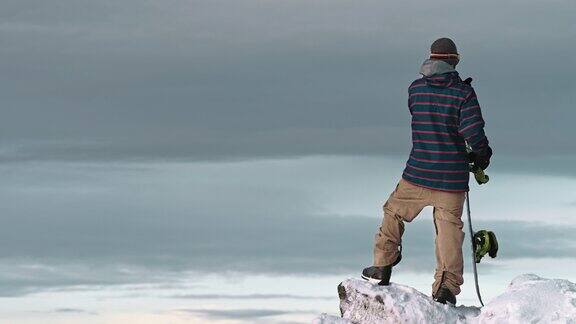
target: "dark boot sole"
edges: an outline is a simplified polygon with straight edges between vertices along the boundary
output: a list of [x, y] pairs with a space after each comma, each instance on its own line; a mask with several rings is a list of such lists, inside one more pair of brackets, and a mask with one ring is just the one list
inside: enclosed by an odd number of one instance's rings
[[361, 277], [365, 280], [373, 284], [376, 284], [382, 286], [388, 286], [390, 283], [390, 279], [391, 275], [392, 267], [388, 267], [390, 268], [386, 269], [384, 274], [383, 275], [384, 279], [373, 278], [365, 276], [362, 273]]
[[440, 304], [445, 305], [446, 305], [454, 307], [456, 307], [456, 305], [452, 303], [447, 301], [443, 303], [439, 301], [435, 301], [437, 300], [434, 301]]
[[386, 269], [384, 274], [383, 275], [384, 279], [380, 279], [368, 277], [363, 275], [362, 273], [361, 278], [373, 284], [376, 284], [382, 286], [387, 286], [390, 284], [390, 280], [392, 271], [392, 267], [396, 266], [401, 260], [403, 255], [399, 254], [395, 262], [387, 269]]

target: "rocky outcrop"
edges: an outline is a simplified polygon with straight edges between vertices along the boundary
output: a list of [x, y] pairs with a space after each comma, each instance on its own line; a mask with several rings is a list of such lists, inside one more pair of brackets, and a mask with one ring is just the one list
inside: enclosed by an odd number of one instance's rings
[[456, 307], [436, 303], [428, 296], [410, 287], [393, 283], [389, 287], [378, 286], [359, 279], [349, 279], [342, 282], [338, 287], [338, 293], [340, 300], [341, 317], [323, 314], [314, 320], [314, 324], [334, 324], [413, 323], [576, 323], [576, 284], [566, 280], [556, 279], [547, 279], [531, 274], [526, 274], [518, 277], [511, 282], [504, 293], [493, 299], [484, 308], [461, 306]]
[[378, 286], [359, 279], [349, 279], [338, 285], [338, 292], [340, 299], [340, 309], [342, 317], [347, 319], [354, 323], [424, 323], [428, 322], [441, 323], [464, 323], [468, 317], [479, 316], [480, 310], [475, 307], [454, 307], [437, 303], [430, 297], [410, 287], [394, 283], [386, 287]]

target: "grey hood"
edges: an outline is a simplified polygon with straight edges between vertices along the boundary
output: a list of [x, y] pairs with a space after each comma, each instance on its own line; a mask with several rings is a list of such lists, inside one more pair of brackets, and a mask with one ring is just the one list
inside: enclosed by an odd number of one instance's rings
[[420, 69], [420, 74], [426, 77], [441, 74], [452, 72], [456, 71], [453, 66], [446, 62], [441, 60], [429, 59], [425, 60]]

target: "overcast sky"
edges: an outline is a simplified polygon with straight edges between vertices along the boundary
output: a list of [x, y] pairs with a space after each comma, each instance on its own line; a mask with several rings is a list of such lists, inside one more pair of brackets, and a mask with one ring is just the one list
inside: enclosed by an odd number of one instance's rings
[[[193, 302], [177, 309], [187, 314], [199, 313], [213, 321], [235, 318], [251, 323], [277, 316], [296, 323], [295, 314], [307, 312], [304, 323], [310, 318], [311, 299], [336, 307], [334, 300], [326, 301], [343, 274], [355, 274], [370, 262], [372, 238], [381, 218], [382, 205], [398, 179], [411, 146], [406, 88], [416, 77], [433, 39], [453, 37], [462, 56], [458, 69], [462, 77], [473, 77], [495, 155], [490, 168], [491, 184], [473, 187], [473, 205], [477, 228], [495, 229], [502, 243], [501, 259], [481, 266], [492, 295], [516, 274], [532, 271], [555, 276], [548, 263], [576, 266], [575, 242], [576, 186], [576, 78], [576, 2], [529, 0], [465, 2], [458, 1], [294, 0], [4, 0], [0, 2], [0, 170], [0, 299], [0, 320], [15, 320], [1, 311], [21, 309], [23, 316], [43, 316], [40, 310], [63, 316], [100, 319], [118, 304], [81, 303], [68, 292], [51, 304], [34, 294], [61, 289], [93, 289], [143, 283], [180, 284], [179, 279], [218, 274], [248, 276], [260, 295], [242, 285], [225, 293], [246, 303], [233, 309], [216, 302], [222, 295], [212, 291], [220, 279], [198, 279], [190, 284], [205, 287], [207, 291], [185, 292]], [[406, 255], [398, 271], [426, 294], [434, 265], [430, 211], [406, 229]], [[262, 303], [262, 299], [279, 300], [287, 297], [295, 303], [287, 308]], [[270, 290], [277, 275], [285, 279], [281, 290]], [[165, 300], [159, 303], [169, 309], [176, 307]]]
[[487, 131], [497, 154], [569, 154], [575, 151], [575, 71], [576, 5], [571, 1], [486, 1], [471, 3], [406, 1], [280, 0], [207, 1], [181, 0], [162, 1], [8, 0], [0, 3], [0, 87], [3, 100], [0, 127], [6, 159], [91, 159], [170, 158], [205, 159], [316, 154], [402, 154], [408, 150], [409, 138], [406, 87], [417, 75], [420, 63], [427, 57], [429, 45], [436, 37], [449, 36], [455, 40], [463, 57], [459, 69], [463, 77], [472, 76], [487, 120]]

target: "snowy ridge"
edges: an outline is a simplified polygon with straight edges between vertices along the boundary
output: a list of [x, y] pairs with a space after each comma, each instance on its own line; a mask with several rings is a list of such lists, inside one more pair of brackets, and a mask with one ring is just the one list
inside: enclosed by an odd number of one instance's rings
[[511, 323], [576, 323], [576, 284], [566, 280], [556, 279], [547, 279], [531, 274], [526, 274], [516, 278], [510, 283], [505, 292], [492, 300], [484, 308], [460, 306], [456, 307], [438, 304], [430, 297], [410, 287], [394, 283], [386, 287], [378, 286], [359, 279], [348, 279], [342, 282], [338, 287], [340, 302], [341, 317], [322, 314], [313, 321], [314, 324], [341, 324], [404, 323]]
[[545, 279], [533, 274], [527, 274], [515, 278], [509, 285], [506, 292], [496, 297], [482, 309], [481, 315], [478, 319], [478, 323], [576, 323], [576, 284], [567, 280], [557, 279]]

